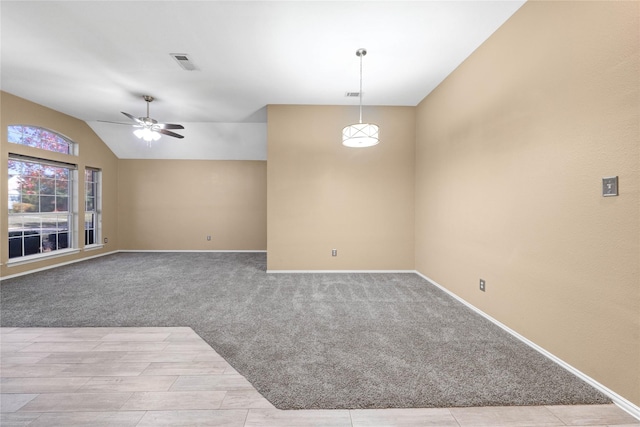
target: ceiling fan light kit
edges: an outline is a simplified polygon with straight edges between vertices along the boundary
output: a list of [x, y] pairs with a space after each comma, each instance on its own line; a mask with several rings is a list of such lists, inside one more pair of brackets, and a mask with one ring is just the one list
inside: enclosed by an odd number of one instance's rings
[[148, 142], [155, 141], [159, 140], [161, 135], [160, 134], [160, 133], [154, 131], [147, 127], [139, 129], [138, 129], [133, 132], [135, 136]]
[[347, 147], [356, 148], [362, 148], [374, 146], [379, 143], [379, 129], [377, 125], [369, 123], [362, 123], [362, 59], [367, 53], [366, 49], [361, 48], [356, 51], [356, 55], [360, 58], [360, 85], [359, 98], [360, 102], [359, 109], [359, 123], [349, 125], [343, 128], [342, 137], [342, 144]]

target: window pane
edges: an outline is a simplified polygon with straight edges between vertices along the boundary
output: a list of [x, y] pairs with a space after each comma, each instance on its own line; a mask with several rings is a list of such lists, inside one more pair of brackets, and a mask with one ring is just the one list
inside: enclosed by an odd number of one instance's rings
[[25, 168], [24, 172], [20, 176], [20, 181], [23, 193], [35, 193], [39, 191], [40, 179], [41, 171], [29, 168]]
[[58, 212], [65, 212], [69, 210], [68, 201], [69, 198], [65, 196], [57, 196], [56, 199], [56, 209], [54, 209]]
[[40, 234], [36, 234], [28, 235], [25, 234], [23, 241], [23, 245], [24, 255], [31, 255], [36, 254], [41, 252], [41, 245]]
[[44, 171], [46, 176], [54, 177], [57, 179], [68, 180], [69, 178], [69, 169], [60, 167], [48, 166], [46, 166], [46, 170]]
[[12, 174], [17, 175], [21, 175], [25, 176], [28, 175], [32, 175], [31, 171], [41, 171], [41, 166], [35, 163], [19, 161], [20, 160], [8, 160], [8, 167], [10, 175]]
[[49, 178], [41, 178], [39, 184], [39, 193], [42, 195], [54, 195], [55, 193], [55, 179]]
[[41, 226], [39, 217], [29, 216], [24, 216], [23, 239], [23, 245], [24, 255], [30, 255], [35, 254], [40, 252], [41, 244], [40, 236], [40, 232]]
[[69, 193], [69, 186], [70, 182], [68, 180], [64, 179], [57, 179], [55, 185], [55, 194], [60, 195], [68, 195]]
[[55, 196], [40, 196], [40, 212], [54, 212], [55, 210]]
[[8, 126], [8, 142], [55, 152], [69, 154], [73, 154], [73, 142], [61, 135], [51, 131], [38, 127], [18, 125]]
[[23, 224], [23, 217], [19, 215], [9, 215], [9, 228], [8, 226], [9, 233], [9, 237], [21, 236], [24, 225]]
[[39, 193], [39, 177], [25, 174], [20, 177], [20, 190], [23, 195], [31, 195]]
[[[16, 143], [20, 143], [19, 141], [21, 140], [22, 136], [22, 127], [16, 126], [8, 126], [8, 141], [11, 142]], [[24, 145], [26, 144], [21, 144]]]
[[23, 238], [21, 237], [15, 238], [11, 238], [10, 236], [9, 241], [9, 258], [12, 258], [19, 257], [23, 256]]
[[91, 245], [96, 243], [95, 214], [91, 213], [85, 213], [85, 245]]
[[91, 245], [95, 243], [95, 231], [93, 230], [85, 230], [85, 246], [87, 245]]
[[85, 213], [85, 229], [91, 229], [95, 228], [95, 215], [92, 213]]
[[66, 232], [62, 232], [58, 233], [58, 249], [64, 249], [69, 247], [69, 231], [64, 231]]
[[21, 200], [21, 189], [22, 185], [21, 178], [15, 171], [10, 168], [9, 167], [8, 191], [8, 206], [9, 212], [21, 212], [21, 209], [16, 210], [17, 207], [16, 204], [19, 204]]
[[88, 211], [94, 211], [95, 209], [95, 199], [92, 197], [87, 197], [86, 201], [86, 205], [85, 210]]
[[23, 219], [22, 215], [9, 215], [9, 258], [13, 258], [23, 256], [22, 252], [23, 248], [22, 245], [22, 241], [24, 237], [24, 230]]
[[87, 182], [85, 187], [86, 189], [86, 195], [89, 196], [95, 196], [95, 187], [94, 183], [90, 182]]

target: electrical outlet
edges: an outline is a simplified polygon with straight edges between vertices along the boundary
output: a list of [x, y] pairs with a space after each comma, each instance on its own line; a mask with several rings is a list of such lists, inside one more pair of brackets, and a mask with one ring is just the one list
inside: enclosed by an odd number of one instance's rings
[[108, 238], [106, 237], [105, 236], [104, 241], [105, 244], [108, 243]]
[[337, 255], [337, 249], [332, 249], [332, 253], [331, 251], [333, 257], [336, 257]]
[[486, 288], [486, 284], [485, 280], [481, 279], [480, 280], [479, 285], [479, 289], [484, 292], [485, 292]]
[[207, 241], [211, 241], [211, 235], [207, 235], [206, 239]]

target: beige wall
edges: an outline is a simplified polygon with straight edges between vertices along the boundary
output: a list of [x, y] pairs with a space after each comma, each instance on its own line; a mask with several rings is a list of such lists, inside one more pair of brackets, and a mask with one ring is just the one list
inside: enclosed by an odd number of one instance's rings
[[[102, 235], [110, 240], [100, 249], [94, 249], [70, 255], [19, 265], [8, 266], [6, 263], [8, 258], [7, 247], [8, 232], [7, 203], [7, 186], [5, 180], [0, 195], [0, 209], [2, 213], [0, 225], [0, 248], [1, 276], [7, 276], [70, 261], [98, 255], [118, 249], [117, 230], [117, 159], [111, 151], [84, 122], [42, 106], [4, 92], [0, 92], [1, 112], [0, 117], [1, 143], [0, 176], [7, 177], [7, 158], [9, 153], [40, 157], [44, 156], [56, 160], [76, 164], [79, 171], [78, 189], [84, 188], [84, 178], [83, 173], [85, 166], [103, 169], [103, 196]], [[66, 136], [79, 144], [79, 156], [73, 156], [48, 152], [7, 142], [7, 126], [14, 124], [32, 125], [50, 129]], [[79, 206], [84, 206], [84, 193], [82, 189], [79, 193]], [[78, 222], [80, 236], [84, 235], [83, 222], [80, 218]], [[84, 242], [80, 237], [79, 242], [82, 248]]]
[[[635, 404], [640, 405], [640, 263], [639, 40], [639, 2], [528, 2], [417, 107], [416, 269]], [[619, 175], [620, 197], [601, 197], [601, 177]], [[480, 277], [488, 282], [485, 294], [477, 289]]]
[[[268, 109], [268, 270], [369, 270], [414, 269], [414, 181], [415, 107], [386, 107], [364, 108], [364, 120], [379, 124], [381, 143], [375, 147], [364, 149], [345, 148], [341, 144], [341, 129], [358, 118], [357, 107], [270, 105]], [[333, 258], [330, 251], [335, 248], [339, 255]]]
[[[188, 160], [119, 160], [119, 188], [118, 192], [120, 249], [129, 250], [266, 250], [266, 161], [210, 161]], [[205, 240], [208, 235], [212, 236], [210, 241]]]

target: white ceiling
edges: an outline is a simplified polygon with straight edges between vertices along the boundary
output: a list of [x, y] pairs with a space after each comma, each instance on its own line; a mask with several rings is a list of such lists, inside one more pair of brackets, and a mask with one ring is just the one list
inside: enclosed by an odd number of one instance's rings
[[[367, 48], [363, 80], [365, 105], [392, 105], [415, 106], [517, 10], [525, 1], [91, 1], [0, 1], [1, 36], [1, 89], [86, 121], [119, 158], [266, 159], [266, 104], [357, 105], [359, 99], [345, 97], [345, 92], [359, 90], [359, 60], [355, 53], [359, 47]], [[146, 115], [145, 93], [157, 98], [150, 106], [150, 116], [161, 122], [183, 123], [182, 140], [164, 136], [150, 147], [133, 136], [131, 127], [97, 122], [101, 120], [127, 122], [122, 110], [137, 117]], [[185, 72], [169, 54], [188, 53], [198, 70]]]

